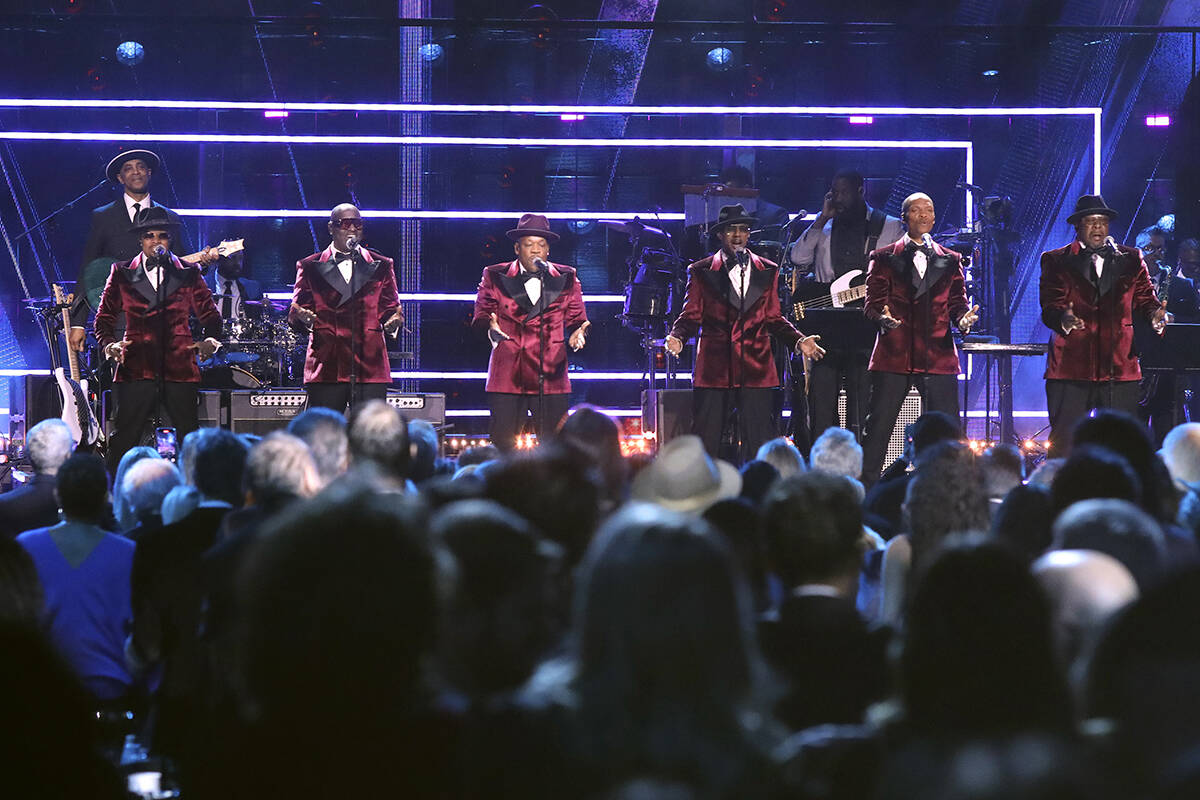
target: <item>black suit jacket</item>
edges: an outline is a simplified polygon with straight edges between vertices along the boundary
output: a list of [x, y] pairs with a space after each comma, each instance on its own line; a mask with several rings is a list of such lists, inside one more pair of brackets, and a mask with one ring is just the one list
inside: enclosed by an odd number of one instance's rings
[[[141, 252], [140, 237], [129, 230], [132, 224], [123, 197], [119, 196], [116, 200], [93, 210], [88, 233], [81, 260], [75, 291], [75, 301], [71, 309], [71, 322], [73, 326], [82, 327], [86, 325], [88, 313], [95, 310], [87, 301], [84, 283], [84, 268], [95, 259], [103, 257], [111, 259], [114, 263], [131, 260]], [[183, 227], [181, 218], [172, 210], [166, 209], [170, 221], [178, 225], [172, 245], [172, 252], [179, 254], [189, 254], [193, 252], [190, 240]], [[160, 205], [151, 198], [151, 205]]]
[[24, 531], [55, 525], [59, 522], [58, 504], [54, 496], [55, 476], [40, 474], [36, 474], [31, 482], [0, 496], [0, 535], [12, 539]]

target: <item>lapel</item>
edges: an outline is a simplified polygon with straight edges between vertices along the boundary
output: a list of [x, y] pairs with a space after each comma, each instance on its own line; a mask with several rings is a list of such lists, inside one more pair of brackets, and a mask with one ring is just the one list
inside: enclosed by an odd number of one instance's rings
[[500, 282], [505, 293], [516, 303], [523, 314], [528, 317], [532, 314], [534, 310], [532, 302], [525, 289], [524, 280], [520, 274], [519, 261], [514, 260], [506, 270], [497, 272]]
[[[351, 286], [343, 277], [334, 257], [334, 251], [332, 245], [322, 253], [320, 258], [315, 265], [317, 272], [327, 285], [339, 294], [339, 299], [336, 305], [341, 306], [349, 300], [353, 293]], [[356, 270], [352, 270], [352, 281], [355, 275]]]
[[542, 282], [542, 292], [540, 300], [531, 316], [535, 317], [545, 312], [550, 306], [562, 293], [566, 285], [567, 279], [565, 274], [557, 270], [555, 266], [551, 263]]
[[943, 248], [935, 242], [933, 246], [933, 252], [927, 259], [927, 265], [922, 286], [918, 287], [917, 298], [932, 289], [947, 271], [952, 261]]
[[[150, 309], [158, 308], [160, 294], [151, 283], [143, 268], [144, 257], [140, 254], [131, 261], [127, 274], [129, 285], [146, 300]], [[176, 257], [172, 254], [172, 263], [163, 269], [164, 277], [164, 287], [161, 295], [164, 299], [169, 297], [187, 282]]]
[[1100, 276], [1098, 291], [1098, 296], [1104, 296], [1112, 289], [1123, 273], [1126, 265], [1126, 260], [1118, 250], [1103, 259], [1104, 269]]

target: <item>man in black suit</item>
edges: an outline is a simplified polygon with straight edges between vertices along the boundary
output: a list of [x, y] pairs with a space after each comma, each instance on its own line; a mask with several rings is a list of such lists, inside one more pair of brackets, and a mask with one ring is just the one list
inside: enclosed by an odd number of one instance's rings
[[244, 276], [244, 251], [240, 251], [229, 256], [222, 256], [217, 261], [216, 267], [206, 273], [205, 280], [213, 294], [219, 311], [223, 320], [244, 316], [257, 316], [249, 312], [244, 303], [249, 302], [261, 302], [262, 294], [260, 283]]
[[870, 632], [854, 606], [865, 549], [861, 510], [855, 488], [847, 478], [814, 471], [781, 480], [768, 494], [763, 511], [770, 564], [789, 590], [778, 609], [767, 614], [758, 624], [763, 655], [789, 682], [788, 690], [774, 709], [780, 719], [795, 730], [822, 724], [852, 724], [861, 722], [867, 706], [886, 692], [885, 640], [881, 634]]
[[58, 502], [54, 494], [56, 475], [59, 468], [71, 454], [75, 446], [69, 428], [60, 418], [42, 420], [29, 431], [26, 440], [26, 450], [35, 472], [32, 482], [0, 496], [0, 535], [11, 539], [27, 530], [52, 526], [59, 522]]
[[[120, 198], [93, 210], [75, 289], [75, 300], [71, 310], [71, 330], [68, 338], [70, 346], [78, 352], [84, 351], [87, 317], [98, 305], [99, 294], [109, 274], [112, 263], [131, 260], [141, 252], [140, 235], [131, 230], [131, 224], [142, 209], [157, 205], [150, 197], [151, 176], [159, 169], [160, 158], [149, 150], [136, 149], [120, 153], [109, 162], [106, 168], [107, 179], [122, 186], [124, 190]], [[192, 252], [191, 243], [177, 213], [164, 207], [170, 222], [179, 233], [174, 249], [182, 255]], [[208, 264], [217, 257], [214, 250], [201, 257], [201, 264]], [[88, 265], [102, 258], [109, 263], [89, 270]]]

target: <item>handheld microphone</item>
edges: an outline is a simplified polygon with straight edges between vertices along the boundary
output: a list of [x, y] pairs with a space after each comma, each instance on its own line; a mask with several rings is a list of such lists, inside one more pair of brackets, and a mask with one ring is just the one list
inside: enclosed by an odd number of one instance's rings
[[1110, 235], [1105, 238], [1104, 248], [1113, 253], [1117, 253], [1117, 244], [1114, 238]]
[[352, 252], [358, 247], [359, 241], [356, 236], [351, 235], [346, 241], [347, 248]]
[[928, 232], [922, 235], [922, 245], [932, 251], [933, 249], [934, 242], [930, 234]]
[[154, 257], [161, 259], [167, 256], [167, 250], [165, 246], [159, 244], [154, 246], [153, 251]]
[[550, 266], [547, 262], [539, 257], [535, 257], [532, 262], [541, 270], [549, 270]]

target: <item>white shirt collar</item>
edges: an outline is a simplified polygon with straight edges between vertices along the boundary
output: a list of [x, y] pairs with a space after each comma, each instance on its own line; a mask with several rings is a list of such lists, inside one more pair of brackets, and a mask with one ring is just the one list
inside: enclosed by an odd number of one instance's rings
[[139, 210], [143, 210], [152, 206], [153, 204], [148, 193], [142, 200], [136, 200], [126, 193], [122, 193], [125, 204], [127, 213], [132, 222], [134, 214], [133, 207], [135, 203], [139, 204]]

